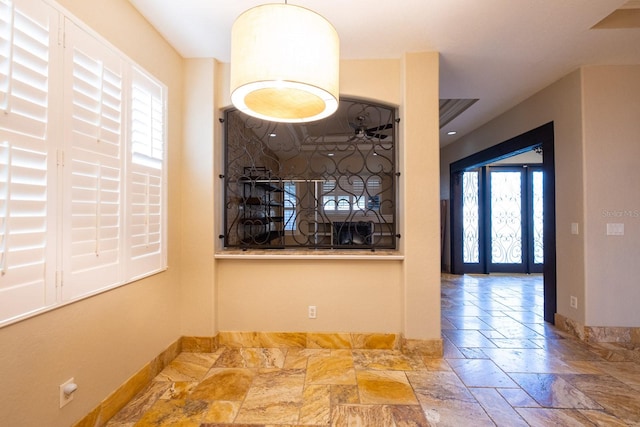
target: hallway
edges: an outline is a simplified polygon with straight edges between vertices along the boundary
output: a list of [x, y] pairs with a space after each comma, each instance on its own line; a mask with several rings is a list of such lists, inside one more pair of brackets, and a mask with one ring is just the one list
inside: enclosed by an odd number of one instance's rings
[[182, 353], [144, 390], [106, 425], [112, 427], [151, 426], [328, 426], [509, 426], [609, 426], [640, 425], [640, 346], [608, 344], [588, 345], [574, 339], [542, 321], [542, 276], [459, 276], [443, 275], [442, 280], [442, 330], [445, 350], [443, 359], [430, 359], [393, 350], [357, 350], [346, 348], [220, 348], [214, 353]]

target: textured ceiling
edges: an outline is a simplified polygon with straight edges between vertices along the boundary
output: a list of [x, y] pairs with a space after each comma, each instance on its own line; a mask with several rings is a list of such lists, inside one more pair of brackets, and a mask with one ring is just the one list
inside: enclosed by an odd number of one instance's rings
[[[441, 146], [445, 145], [466, 134], [582, 65], [607, 64], [640, 64], [640, 28], [591, 29], [598, 23], [621, 7], [636, 8], [639, 1], [609, 0], [406, 0], [399, 1], [363, 0], [295, 0], [288, 3], [309, 8], [326, 17], [337, 29], [341, 42], [341, 58], [349, 59], [400, 58], [404, 52], [440, 51], [440, 99], [480, 99], [441, 129]], [[231, 26], [236, 17], [246, 9], [265, 3], [258, 0], [129, 0], [185, 58], [215, 58], [224, 62], [229, 60]], [[455, 136], [446, 135], [451, 129], [458, 131]]]

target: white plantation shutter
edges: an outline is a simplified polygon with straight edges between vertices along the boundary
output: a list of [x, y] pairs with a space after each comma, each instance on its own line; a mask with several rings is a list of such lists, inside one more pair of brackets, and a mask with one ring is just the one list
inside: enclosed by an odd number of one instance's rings
[[369, 196], [374, 196], [380, 194], [382, 190], [382, 186], [381, 177], [377, 176], [371, 176], [366, 178], [366, 182], [364, 187], [362, 191], [364, 195]]
[[363, 210], [368, 207], [367, 201], [374, 196], [379, 194], [381, 190], [381, 180], [379, 176], [360, 177], [355, 175], [350, 177], [340, 177], [337, 183], [333, 180], [324, 181], [322, 188], [324, 211], [331, 211], [335, 210], [342, 211], [354, 210], [358, 209]]
[[134, 66], [131, 81], [131, 100], [129, 118], [130, 127], [128, 160], [127, 205], [130, 209], [128, 217], [127, 246], [129, 260], [127, 278], [131, 280], [163, 269], [166, 265], [164, 233], [165, 213], [165, 169], [164, 165], [165, 149], [165, 140], [166, 88]]
[[54, 126], [50, 124], [50, 111], [51, 63], [56, 61], [57, 12], [46, 5], [29, 1], [12, 1], [0, 0], [0, 110], [0, 210], [0, 324], [46, 308], [56, 303], [55, 275], [56, 271], [55, 206], [55, 148], [51, 148], [47, 141]]
[[365, 187], [365, 183], [361, 177], [353, 177], [351, 180], [351, 186], [353, 194], [354, 194], [353, 199], [353, 204], [352, 208], [355, 210], [359, 209], [360, 210], [364, 210], [366, 206], [366, 200], [365, 193], [366, 189]]
[[336, 185], [336, 181], [332, 180], [328, 180], [323, 182], [322, 187], [322, 197], [321, 201], [324, 211], [331, 211], [336, 210], [337, 206], [335, 197]]
[[68, 21], [65, 26], [66, 45], [65, 58], [65, 117], [67, 117], [65, 133], [65, 200], [63, 212], [64, 252], [63, 270], [64, 274], [63, 300], [72, 299], [120, 284], [121, 277], [122, 177], [123, 172], [122, 145], [123, 62], [118, 55]]
[[166, 267], [166, 178], [165, 157], [167, 89], [98, 37], [77, 25], [54, 6], [39, 0], [0, 0], [0, 327], [13, 322], [162, 270]]

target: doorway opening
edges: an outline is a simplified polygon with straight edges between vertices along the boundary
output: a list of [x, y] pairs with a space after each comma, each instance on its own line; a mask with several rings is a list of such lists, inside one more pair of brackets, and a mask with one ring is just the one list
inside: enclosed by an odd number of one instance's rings
[[[547, 124], [453, 163], [450, 168], [451, 195], [451, 267], [454, 274], [499, 272], [504, 273], [544, 273], [544, 320], [553, 324], [556, 307], [555, 199], [554, 146], [553, 122]], [[518, 165], [504, 165], [506, 159], [532, 152], [541, 154], [542, 162], [530, 164], [517, 161]]]

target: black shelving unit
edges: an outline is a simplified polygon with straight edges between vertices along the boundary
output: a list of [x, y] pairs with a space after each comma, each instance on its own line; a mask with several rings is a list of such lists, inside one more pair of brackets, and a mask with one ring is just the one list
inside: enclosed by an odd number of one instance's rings
[[284, 245], [284, 221], [283, 188], [281, 181], [277, 178], [272, 176], [266, 168], [247, 168], [243, 177], [240, 181], [242, 189], [240, 225], [242, 229], [241, 245], [253, 248], [263, 246], [272, 248]]

